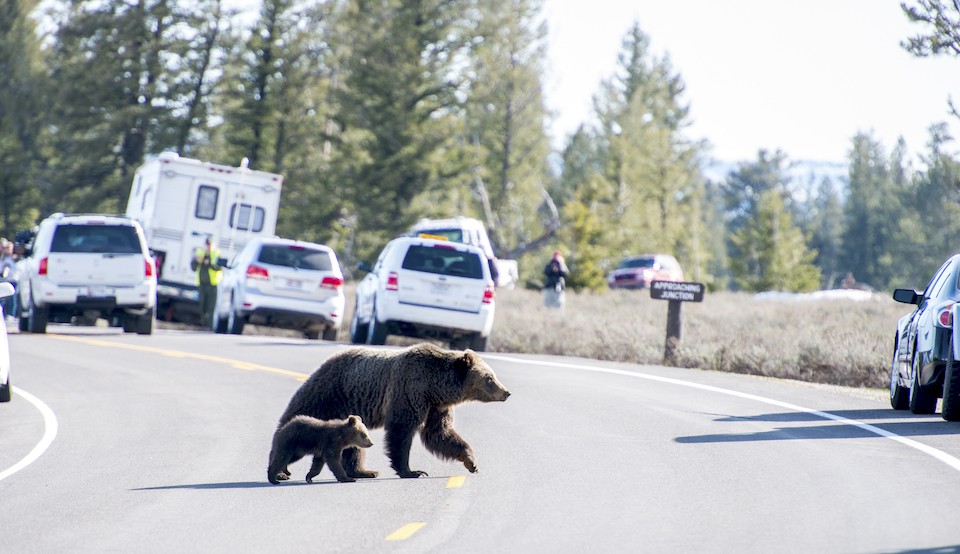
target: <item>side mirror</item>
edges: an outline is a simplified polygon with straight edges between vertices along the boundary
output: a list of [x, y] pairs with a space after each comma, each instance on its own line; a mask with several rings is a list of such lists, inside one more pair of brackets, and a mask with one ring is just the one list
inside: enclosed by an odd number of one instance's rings
[[898, 302], [903, 303], [917, 305], [921, 303], [923, 297], [915, 291], [911, 289], [896, 289], [893, 294], [893, 299]]
[[371, 264], [367, 261], [360, 261], [357, 265], [357, 269], [360, 271], [369, 272], [373, 269], [372, 268]]
[[229, 263], [227, 259], [225, 258], [219, 258], [217, 261], [217, 265], [221, 267], [229, 267]]

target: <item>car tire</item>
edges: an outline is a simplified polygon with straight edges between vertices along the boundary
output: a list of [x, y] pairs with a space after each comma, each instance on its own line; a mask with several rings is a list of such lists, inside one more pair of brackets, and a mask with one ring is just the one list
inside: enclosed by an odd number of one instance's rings
[[486, 350], [489, 337], [485, 337], [478, 333], [471, 338], [470, 344], [469, 348], [476, 352], [482, 352]]
[[318, 340], [320, 337], [320, 332], [315, 330], [309, 330], [304, 332], [306, 338], [310, 340]]
[[376, 308], [374, 307], [368, 327], [367, 343], [373, 345], [384, 345], [388, 334], [386, 324], [381, 324], [377, 321]]
[[31, 299], [29, 313], [28, 332], [36, 334], [45, 334], [48, 321], [49, 313], [48, 308], [37, 308]]
[[132, 333], [136, 331], [136, 320], [134, 316], [124, 315], [120, 317], [120, 322], [122, 330], [126, 333]]
[[6, 384], [0, 384], [0, 402], [11, 402], [11, 386], [9, 382], [9, 377]]
[[244, 317], [237, 314], [235, 307], [232, 307], [229, 313], [227, 327], [227, 332], [230, 334], [238, 335], [242, 334], [244, 326], [246, 322]]
[[339, 328], [329, 327], [323, 331], [322, 335], [322, 339], [325, 341], [335, 342], [337, 340]]
[[217, 314], [215, 314], [214, 321], [214, 332], [220, 334], [226, 334], [228, 330], [228, 319], [221, 317]]
[[905, 410], [909, 408], [909, 389], [900, 385], [899, 378], [900, 363], [898, 360], [898, 346], [896, 340], [891, 365], [890, 388], [890, 399], [891, 405], [894, 410]]
[[21, 311], [19, 318], [19, 332], [28, 332], [29, 328], [29, 317]]
[[155, 311], [156, 310], [152, 309], [145, 314], [136, 317], [135, 322], [135, 330], [137, 334], [144, 335], [151, 335], [154, 327]]
[[933, 387], [921, 388], [919, 381], [920, 377], [919, 364], [920, 355], [914, 351], [912, 383], [909, 396], [909, 409], [914, 414], [923, 415], [935, 413], [937, 401], [937, 396]]
[[954, 359], [953, 350], [953, 340], [951, 339], [949, 346], [949, 352], [944, 376], [943, 399], [941, 413], [943, 419], [947, 421], [960, 421], [960, 362]]
[[350, 339], [353, 344], [365, 344], [367, 339], [369, 322], [368, 324], [361, 324], [355, 309], [350, 328]]

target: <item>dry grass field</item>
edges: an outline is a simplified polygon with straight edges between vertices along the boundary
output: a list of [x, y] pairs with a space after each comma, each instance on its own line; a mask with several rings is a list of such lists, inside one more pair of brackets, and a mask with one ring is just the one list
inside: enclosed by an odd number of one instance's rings
[[[750, 293], [707, 293], [702, 303], [683, 303], [681, 340], [674, 365], [856, 387], [885, 388], [889, 386], [889, 366], [897, 320], [911, 309], [883, 295], [871, 301], [833, 300], [802, 301], [760, 300]], [[497, 317], [489, 346], [491, 351], [553, 354], [646, 364], [663, 364], [668, 302], [649, 298], [649, 291], [613, 291], [603, 294], [568, 294], [564, 312], [545, 309], [536, 290], [497, 290]]]
[[[753, 294], [727, 292], [707, 293], [703, 302], [682, 304], [682, 331], [675, 366], [776, 377], [836, 385], [886, 389], [889, 385], [889, 367], [897, 319], [910, 312], [910, 306], [894, 302], [887, 294], [870, 301], [835, 300], [801, 301], [758, 300]], [[648, 291], [611, 291], [603, 294], [567, 292], [564, 311], [545, 309], [539, 291], [497, 289], [497, 315], [487, 350], [506, 353], [531, 353], [570, 356], [645, 364], [663, 364], [668, 302], [650, 299]], [[349, 324], [353, 314], [355, 282], [346, 284], [346, 315], [337, 340], [349, 343]], [[292, 332], [248, 325], [245, 334], [287, 334]], [[390, 336], [387, 344], [411, 344], [413, 340]]]
[[[897, 320], [910, 311], [911, 306], [894, 302], [888, 295], [877, 295], [874, 301], [833, 300], [797, 301], [757, 300], [753, 294], [727, 292], [706, 293], [703, 303], [682, 303], [682, 332], [675, 362], [676, 366], [758, 375], [856, 387], [881, 388], [889, 387], [889, 366]], [[611, 291], [603, 294], [567, 292], [565, 310], [544, 309], [541, 295], [538, 291], [497, 289], [497, 314], [487, 350], [506, 353], [532, 353], [570, 356], [645, 364], [663, 364], [668, 301], [652, 300], [648, 291]], [[354, 305], [354, 283], [346, 284], [347, 309], [338, 340], [349, 342], [349, 327]], [[409, 344], [411, 340], [390, 336], [387, 344]]]

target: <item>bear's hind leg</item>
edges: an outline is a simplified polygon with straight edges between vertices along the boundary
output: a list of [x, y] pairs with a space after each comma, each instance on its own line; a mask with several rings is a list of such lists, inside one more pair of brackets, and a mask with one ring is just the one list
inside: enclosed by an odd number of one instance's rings
[[351, 447], [343, 450], [342, 455], [342, 467], [346, 476], [353, 478], [376, 478], [379, 474], [378, 472], [365, 469], [365, 450], [358, 447]]

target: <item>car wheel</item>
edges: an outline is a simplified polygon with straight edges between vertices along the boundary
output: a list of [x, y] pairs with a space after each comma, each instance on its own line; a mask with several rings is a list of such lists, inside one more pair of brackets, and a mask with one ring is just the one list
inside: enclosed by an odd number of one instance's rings
[[7, 383], [3, 384], [0, 384], [0, 402], [11, 402], [11, 387], [8, 379]]
[[914, 351], [912, 371], [912, 383], [909, 396], [909, 408], [912, 413], [917, 414], [932, 414], [936, 411], [937, 396], [934, 392], [933, 387], [921, 388], [920, 383], [920, 355]]
[[943, 400], [941, 414], [943, 419], [947, 421], [960, 421], [960, 363], [954, 359], [953, 350], [953, 339], [951, 338], [944, 379]]
[[136, 328], [136, 320], [134, 316], [126, 315], [120, 316], [120, 321], [122, 329], [125, 333], [131, 333], [135, 332]]
[[28, 332], [36, 334], [45, 334], [47, 325], [49, 312], [47, 308], [37, 308], [31, 299], [29, 313]]
[[891, 367], [890, 386], [890, 400], [892, 408], [896, 410], [904, 410], [909, 408], [909, 389], [900, 385], [900, 381], [899, 377], [901, 364], [898, 360], [898, 350], [897, 343], [895, 340], [895, 345]]
[[350, 328], [350, 339], [353, 344], [365, 344], [367, 337], [369, 324], [361, 324], [355, 307], [353, 318], [352, 317]]
[[309, 330], [304, 332], [306, 338], [312, 340], [316, 340], [320, 338], [320, 332], [315, 330]]
[[482, 352], [486, 350], [489, 337], [485, 337], [478, 333], [471, 338], [470, 345], [470, 349], [476, 352]]
[[324, 330], [322, 334], [322, 340], [327, 341], [336, 342], [338, 335], [338, 328], [329, 327]]
[[224, 334], [228, 332], [228, 318], [223, 316], [219, 311], [219, 302], [218, 300], [213, 314], [213, 328], [214, 332], [220, 334]]
[[368, 327], [368, 332], [367, 343], [373, 345], [384, 345], [387, 337], [387, 328], [385, 324], [381, 324], [377, 321], [376, 308], [374, 307]]
[[245, 318], [237, 313], [235, 307], [231, 307], [228, 317], [227, 330], [228, 333], [238, 335], [242, 334], [245, 323]]
[[136, 317], [135, 322], [136, 322], [135, 329], [136, 333], [142, 335], [148, 335], [152, 334], [153, 327], [155, 316], [155, 310], [151, 309], [145, 314]]
[[29, 328], [29, 316], [25, 314], [22, 310], [19, 316], [19, 332], [28, 332]]

